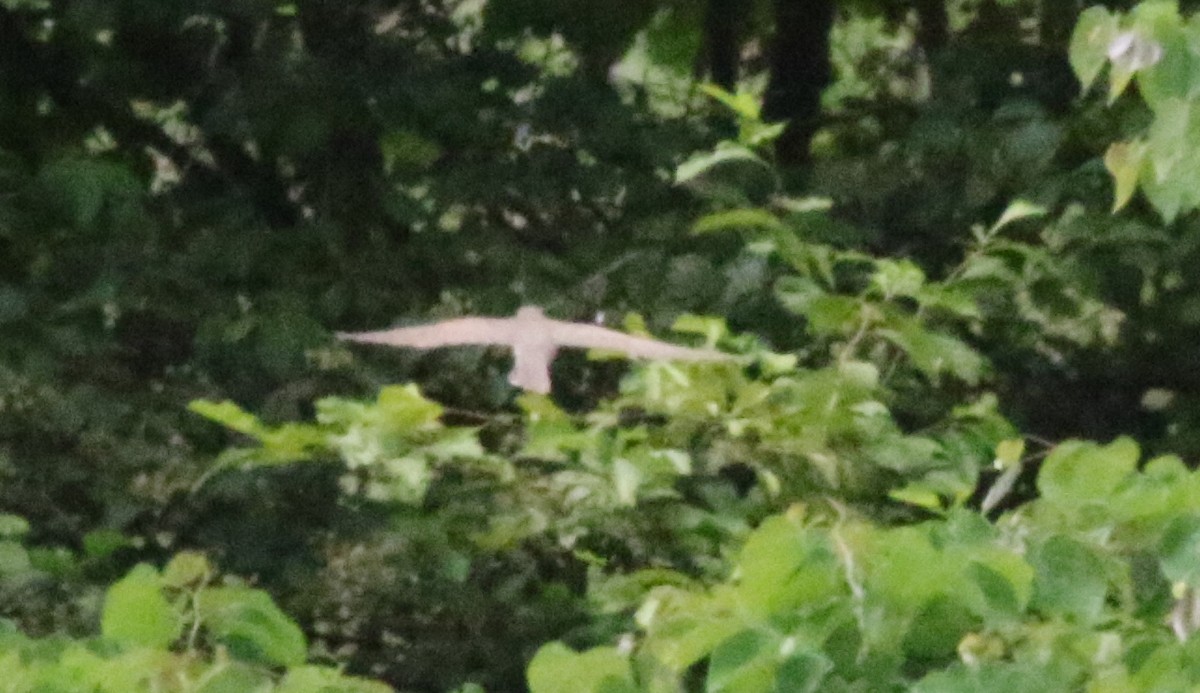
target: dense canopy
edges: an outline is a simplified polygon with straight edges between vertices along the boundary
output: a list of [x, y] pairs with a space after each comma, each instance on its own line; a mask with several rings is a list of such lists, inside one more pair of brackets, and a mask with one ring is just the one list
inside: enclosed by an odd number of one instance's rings
[[[1200, 440], [1200, 3], [1181, 0], [249, 0], [0, 0], [0, 673], [12, 691], [506, 692], [1188, 690], [1199, 686]], [[471, 344], [433, 351], [353, 347], [336, 336], [365, 332], [396, 345]], [[499, 320], [533, 304], [559, 322]]]

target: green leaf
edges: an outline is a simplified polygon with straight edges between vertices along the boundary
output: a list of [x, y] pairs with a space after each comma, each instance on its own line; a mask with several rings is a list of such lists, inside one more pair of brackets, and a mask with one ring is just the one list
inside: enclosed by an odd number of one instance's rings
[[1007, 439], [1002, 441], [996, 445], [994, 459], [1000, 468], [1006, 469], [1020, 462], [1025, 450], [1025, 441], [1022, 437], [1013, 439]]
[[0, 540], [0, 578], [11, 576], [17, 576], [29, 572], [32, 568], [31, 559], [26, 549], [16, 542], [5, 540]]
[[121, 533], [112, 529], [99, 529], [87, 533], [83, 538], [83, 546], [85, 554], [90, 558], [102, 559], [121, 549], [132, 545], [132, 541]]
[[738, 563], [741, 576], [736, 593], [742, 606], [752, 613], [764, 616], [802, 605], [814, 606], [841, 593], [834, 554], [823, 537], [815, 532], [804, 528], [785, 516], [777, 516], [768, 519], [749, 537], [739, 556]]
[[[858, 541], [851, 543], [857, 561], [866, 566], [868, 578], [867, 588], [874, 598], [882, 599], [892, 609], [907, 610], [913, 613], [939, 592], [954, 591], [957, 566], [949, 565], [934, 546], [928, 534], [920, 528], [910, 527], [884, 530], [867, 526], [856, 528]], [[879, 624], [889, 629], [894, 624]]]
[[1115, 187], [1112, 211], [1117, 212], [1127, 205], [1136, 190], [1138, 180], [1142, 174], [1147, 148], [1145, 142], [1135, 141], [1134, 142], [1116, 143], [1109, 146], [1104, 158], [1105, 166], [1113, 178]]
[[747, 165], [764, 170], [770, 170], [770, 166], [760, 157], [748, 148], [730, 145], [718, 148], [711, 152], [705, 152], [692, 157], [677, 167], [675, 178], [676, 184], [685, 184], [699, 178], [717, 167], [732, 165]]
[[618, 458], [613, 463], [612, 474], [614, 487], [618, 504], [623, 506], [630, 507], [636, 505], [638, 489], [644, 479], [640, 469], [628, 460], [623, 458]]
[[241, 587], [218, 587], [204, 590], [200, 595], [199, 604], [202, 621], [209, 631], [239, 659], [281, 666], [296, 666], [304, 663], [307, 653], [307, 644], [301, 629], [282, 612], [265, 592]]
[[1167, 221], [1173, 220], [1177, 214], [1191, 210], [1200, 205], [1200, 194], [1196, 184], [1200, 179], [1200, 148], [1180, 144], [1194, 142], [1200, 135], [1200, 110], [1192, 100], [1166, 99], [1158, 108], [1146, 139], [1145, 161], [1141, 169], [1139, 181], [1147, 198]]
[[1165, 531], [1160, 545], [1160, 560], [1164, 576], [1173, 583], [1182, 582], [1194, 588], [1200, 588], [1200, 517], [1194, 514], [1175, 518]]
[[817, 283], [805, 277], [785, 276], [777, 280], [774, 287], [774, 294], [784, 308], [798, 315], [806, 315], [811, 308], [815, 300], [827, 294]]
[[1019, 220], [1032, 217], [1043, 216], [1048, 212], [1044, 207], [1029, 202], [1025, 200], [1014, 200], [1004, 211], [996, 222], [989, 231], [989, 233], [995, 233], [1009, 224]]
[[[725, 604], [691, 595], [691, 599], [686, 600], [684, 607], [695, 607], [689, 611], [700, 615], [692, 616], [687, 612], [673, 614], [668, 618], [660, 618], [650, 625], [644, 651], [674, 673], [682, 673], [706, 656], [724, 640], [741, 629], [744, 625], [739, 619], [731, 618], [724, 608]], [[654, 599], [647, 603], [656, 603]]]
[[285, 463], [307, 459], [317, 450], [324, 448], [328, 440], [328, 433], [318, 427], [304, 424], [289, 423], [266, 432], [261, 438], [262, 454], [259, 463], [274, 464]]
[[930, 469], [940, 448], [936, 442], [930, 439], [918, 436], [905, 436], [892, 434], [883, 436], [864, 448], [865, 455], [874, 463], [905, 475], [912, 475], [923, 470]]
[[1032, 597], [1035, 570], [1022, 557], [1011, 553], [999, 551], [979, 556], [967, 567], [966, 575], [974, 582], [982, 597], [985, 610], [991, 613], [1001, 615], [1009, 619], [1015, 619], [1022, 615]]
[[393, 693], [394, 689], [384, 683], [346, 676], [336, 669], [308, 665], [289, 668], [273, 693]]
[[957, 663], [947, 668], [931, 672], [909, 689], [913, 693], [1011, 693], [1015, 691], [1061, 691], [1072, 690], [1079, 684], [1069, 678], [1069, 668], [1061, 666], [1056, 662], [1049, 663], [1038, 661], [1031, 656], [1014, 662], [973, 662], [973, 667]]
[[881, 259], [876, 262], [876, 270], [872, 276], [872, 283], [882, 294], [886, 298], [891, 298], [899, 296], [908, 297], [916, 296], [925, 283], [925, 275], [922, 269], [910, 260], [901, 260]]
[[706, 686], [706, 693], [760, 693], [774, 690], [776, 664], [774, 655], [779, 649], [779, 638], [760, 630], [746, 629], [724, 641], [714, 649], [710, 658]]
[[979, 626], [979, 619], [958, 599], [946, 594], [935, 596], [924, 604], [915, 615], [904, 637], [902, 645], [904, 653], [909, 657], [920, 660], [941, 659], [952, 657], [963, 636]]
[[852, 332], [857, 328], [867, 307], [861, 299], [845, 296], [826, 294], [813, 297], [803, 315], [807, 318], [809, 329], [815, 334], [823, 336], [841, 334]]
[[898, 330], [880, 330], [881, 335], [901, 348], [911, 360], [914, 366], [930, 379], [935, 380], [945, 372], [971, 385], [977, 385], [985, 370], [985, 361], [979, 353], [957, 338], [932, 332], [914, 321], [902, 321]]
[[380, 140], [380, 148], [385, 172], [389, 174], [398, 173], [410, 173], [427, 169], [442, 155], [441, 149], [432, 141], [411, 130], [405, 129], [397, 129], [386, 132]]
[[978, 303], [972, 294], [960, 288], [936, 284], [924, 285], [915, 297], [923, 308], [940, 311], [959, 319], [981, 319], [983, 315]]
[[1187, 37], [1176, 22], [1176, 26], [1164, 27], [1153, 36], [1161, 48], [1161, 59], [1151, 66], [1141, 71], [1137, 78], [1140, 95], [1154, 111], [1161, 105], [1171, 99], [1188, 99], [1193, 97], [1193, 87], [1197, 82], [1197, 70], [1200, 70], [1200, 64]]
[[648, 58], [656, 65], [660, 65], [681, 76], [690, 74], [703, 41], [701, 32], [702, 14], [695, 4], [682, 3], [671, 6], [666, 6], [658, 12], [644, 31], [645, 44]]
[[1120, 19], [1103, 7], [1093, 6], [1080, 13], [1069, 47], [1069, 60], [1072, 67], [1085, 90], [1093, 83], [1107, 62], [1107, 54], [1108, 48], [1119, 29]]
[[744, 229], [757, 229], [782, 232], [787, 230], [787, 226], [769, 211], [758, 208], [743, 208], [711, 213], [701, 217], [693, 224], [691, 231], [695, 234], [703, 234], [724, 231]]
[[158, 674], [170, 670], [174, 656], [168, 651], [156, 648], [114, 648], [109, 644], [99, 643], [99, 647], [89, 643], [75, 641], [61, 649], [56, 667], [41, 668], [42, 675], [49, 674], [50, 681], [61, 684], [61, 688], [53, 685], [36, 690], [71, 691], [84, 691], [102, 693], [123, 693], [127, 691], [152, 691]]
[[764, 202], [769, 195], [777, 191], [780, 185], [777, 170], [747, 147], [725, 142], [712, 151], [695, 155], [677, 167], [675, 179], [678, 185], [685, 186], [709, 198], [729, 205]]
[[139, 564], [118, 582], [109, 587], [106, 594], [101, 619], [101, 632], [106, 637], [132, 644], [158, 648], [165, 648], [178, 638], [183, 629], [183, 621], [180, 615], [168, 602], [162, 594], [163, 584], [156, 569], [146, 564]]
[[214, 573], [212, 566], [203, 554], [193, 551], [183, 551], [174, 556], [163, 571], [163, 581], [165, 585], [178, 589], [189, 588], [204, 584]]
[[21, 537], [27, 534], [30, 528], [27, 520], [20, 516], [9, 514], [0, 514], [0, 537], [15, 538]]
[[69, 219], [76, 228], [84, 229], [96, 226], [107, 199], [113, 195], [140, 195], [140, 184], [130, 171], [119, 165], [97, 159], [83, 158], [69, 158], [56, 161], [46, 166], [39, 175], [39, 182], [50, 196], [52, 205], [69, 215]]
[[699, 86], [701, 91], [729, 108], [741, 118], [756, 120], [760, 118], [760, 107], [759, 100], [751, 93], [742, 91], [731, 93], [714, 84], [708, 83]]
[[379, 409], [379, 420], [386, 423], [391, 428], [405, 430], [418, 430], [440, 426], [439, 420], [443, 413], [443, 408], [437, 403], [424, 397], [417, 386], [413, 384], [388, 386], [380, 391], [376, 403]]
[[707, 344], [714, 344], [729, 333], [728, 328], [723, 318], [685, 314], [678, 317], [671, 326], [672, 331], [684, 334], [693, 334], [703, 336]]
[[258, 668], [236, 663], [232, 663], [204, 678], [202, 685], [195, 689], [195, 693], [233, 693], [264, 692], [270, 689], [272, 681], [269, 673]]
[[917, 483], [910, 483], [904, 487], [889, 491], [888, 497], [894, 500], [935, 513], [940, 513], [944, 508], [944, 504], [939, 494], [934, 490], [925, 485]]
[[232, 401], [215, 402], [201, 399], [192, 401], [188, 406], [189, 411], [221, 424], [233, 430], [259, 439], [266, 433], [267, 429], [256, 416], [246, 411]]
[[627, 656], [611, 647], [597, 647], [579, 654], [560, 642], [553, 642], [541, 647], [530, 663], [527, 672], [530, 693], [634, 693], [632, 670]]
[[592, 432], [582, 429], [547, 396], [533, 393], [522, 393], [517, 399], [517, 403], [524, 412], [526, 421], [521, 456], [549, 460], [563, 460], [571, 452], [587, 449], [594, 444], [594, 436]]
[[871, 391], [878, 387], [880, 375], [878, 366], [868, 361], [848, 360], [842, 360], [837, 363], [837, 371], [849, 381], [858, 387], [866, 391]]
[[796, 652], [788, 657], [777, 669], [775, 690], [793, 693], [816, 693], [822, 690], [827, 676], [834, 668], [834, 663], [826, 656], [819, 652]]
[[429, 462], [422, 456], [408, 455], [406, 456], [385, 458], [376, 462], [376, 476], [366, 484], [365, 495], [370, 499], [382, 501], [394, 500], [411, 505], [417, 505], [423, 501], [433, 477]]
[[1108, 590], [1105, 567], [1099, 557], [1088, 547], [1068, 537], [1056, 536], [1030, 549], [1029, 560], [1035, 571], [1031, 606], [1048, 615], [1058, 615], [1071, 617], [1082, 623], [1091, 623], [1102, 613]]
[[451, 461], [457, 459], [473, 459], [483, 457], [485, 452], [478, 438], [477, 431], [472, 428], [446, 428], [438, 431], [435, 439], [431, 442], [420, 446], [419, 451], [433, 460], [444, 461]]
[[1037, 486], [1042, 498], [1049, 502], [1067, 506], [1074, 506], [1089, 502], [1102, 502], [1108, 499], [1135, 471], [1140, 452], [1136, 442], [1129, 438], [1119, 438], [1107, 446], [1071, 441], [1061, 444], [1052, 451], [1043, 464], [1037, 480]]
[[406, 436], [442, 428], [442, 405], [424, 396], [415, 384], [402, 385], [391, 385], [380, 390], [375, 403], [367, 404], [337, 397], [327, 397], [317, 401], [317, 421], [326, 425], [346, 428], [350, 430], [370, 430], [371, 435], [394, 435]]

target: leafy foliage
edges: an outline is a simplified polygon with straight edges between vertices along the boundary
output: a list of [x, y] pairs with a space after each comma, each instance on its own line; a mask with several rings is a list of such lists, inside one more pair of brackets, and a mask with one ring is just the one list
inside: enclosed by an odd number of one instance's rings
[[[1200, 447], [1194, 361], [1200, 260], [1190, 151], [1193, 7], [1157, 0], [1073, 9], [1073, 2], [842, 1], [827, 58], [836, 71], [803, 169], [781, 167], [797, 131], [762, 116], [779, 97], [770, 37], [788, 33], [777, 3], [472, 1], [205, 3], [0, 1], [0, 325], [0, 665], [12, 690], [508, 691], [1156, 690], [1195, 688], [1197, 488], [1187, 463]], [[594, 320], [729, 352], [728, 364], [626, 363], [563, 353], [550, 397], [511, 392], [503, 354], [485, 348], [367, 354], [333, 342], [331, 332], [471, 314], [503, 314], [533, 302], [562, 319]]]
[[[555, 691], [555, 680], [578, 680], [582, 690], [677, 690], [696, 663], [705, 661], [705, 689], [738, 691], [892, 689], [902, 685], [915, 690], [1002, 690], [1019, 683], [1061, 691], [1096, 685], [1134, 691], [1196, 684], [1191, 671], [1179, 663], [1189, 656], [1188, 633], [1144, 628], [1145, 623], [1169, 619], [1183, 604], [1196, 576], [1179, 562], [1194, 529], [1196, 475], [1171, 456], [1151, 459], [1139, 473], [1137, 445], [1127, 438], [1105, 446], [1069, 441], [1051, 452], [1037, 477], [1041, 498], [992, 522], [963, 508], [915, 525], [884, 528], [852, 513], [828, 514], [800, 504], [765, 521], [748, 537], [729, 580], [712, 586], [666, 584], [653, 588], [637, 612], [639, 643], [631, 653], [602, 647], [572, 657], [559, 645], [547, 645], [530, 666], [531, 691]], [[609, 689], [615, 677], [627, 688]]]
[[1105, 164], [1113, 178], [1115, 189], [1114, 211], [1123, 208], [1140, 188], [1155, 208], [1169, 221], [1197, 206], [1192, 184], [1198, 173], [1193, 162], [1196, 156], [1186, 145], [1195, 139], [1190, 133], [1196, 127], [1190, 113], [1194, 90], [1191, 85], [1195, 70], [1190, 46], [1195, 42], [1195, 25], [1181, 17], [1175, 2], [1147, 2], [1139, 5], [1125, 16], [1102, 7], [1089, 8], [1080, 18], [1071, 47], [1072, 65], [1085, 87], [1094, 83], [1103, 69], [1108, 66], [1108, 99], [1111, 105], [1136, 78], [1138, 92], [1154, 116], [1143, 135], [1132, 140], [1112, 144], [1104, 156]]
[[[161, 572], [143, 563], [108, 588], [104, 597], [100, 636], [78, 641], [60, 637], [36, 640], [19, 633], [10, 621], [4, 621], [0, 642], [0, 659], [6, 671], [5, 685], [12, 690], [167, 691], [219, 691], [252, 690], [302, 692], [380, 693], [391, 689], [383, 684], [345, 676], [333, 668], [306, 664], [306, 639], [296, 624], [284, 615], [265, 592], [236, 584], [213, 585], [213, 569], [201, 554], [180, 553]], [[4, 571], [5, 577], [19, 573], [10, 564]], [[281, 676], [271, 670], [276, 667], [286, 668]], [[186, 641], [178, 651], [174, 646], [182, 640]]]

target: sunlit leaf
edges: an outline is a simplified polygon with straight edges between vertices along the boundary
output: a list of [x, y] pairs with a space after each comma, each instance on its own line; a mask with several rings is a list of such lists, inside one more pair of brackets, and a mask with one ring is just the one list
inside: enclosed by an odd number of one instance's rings
[[741, 579], [737, 591], [740, 603], [752, 612], [765, 615], [792, 605], [811, 604], [838, 594], [841, 588], [838, 582], [836, 561], [826, 539], [782, 517], [774, 517], [765, 522], [748, 540], [738, 559]]
[[716, 85], [710, 84], [703, 84], [700, 88], [702, 92], [718, 101], [730, 109], [740, 117], [755, 120], [760, 117], [760, 109], [758, 99], [750, 93], [742, 91], [731, 93]]
[[266, 434], [267, 429], [256, 416], [246, 411], [232, 401], [214, 402], [206, 400], [194, 400], [188, 406], [189, 410], [241, 433], [255, 437], [260, 437]]
[[303, 664], [307, 655], [307, 642], [300, 628], [280, 610], [265, 592], [241, 587], [213, 587], [205, 590], [198, 602], [203, 623], [236, 657], [271, 665], [292, 666]]
[[1108, 445], [1102, 446], [1074, 441], [1061, 444], [1052, 451], [1043, 464], [1037, 480], [1038, 490], [1046, 500], [1066, 505], [1076, 505], [1092, 501], [1104, 501], [1135, 471], [1140, 452], [1138, 445], [1130, 438], [1119, 438]]
[[1022, 219], [1039, 216], [1043, 216], [1048, 212], [1045, 208], [1039, 205], [1034, 204], [1024, 200], [1017, 200], [1009, 204], [1000, 217], [991, 228], [989, 232], [994, 233], [1000, 229], [1011, 223]]
[[28, 521], [21, 517], [16, 515], [6, 514], [0, 514], [0, 537], [13, 538], [17, 538], [27, 534], [30, 528]]
[[886, 298], [890, 298], [899, 296], [912, 297], [919, 293], [925, 282], [925, 275], [923, 270], [910, 260], [899, 260], [881, 259], [876, 264], [876, 270], [872, 276], [872, 282]]
[[572, 690], [581, 693], [632, 693], [637, 690], [633, 684], [632, 671], [628, 658], [612, 647], [601, 647], [577, 653], [560, 642], [553, 642], [541, 647], [530, 663], [528, 670], [528, 681], [530, 693], [565, 693]]
[[133, 644], [164, 648], [174, 641], [182, 633], [183, 623], [181, 615], [168, 603], [162, 592], [163, 583], [155, 569], [147, 564], [138, 564], [124, 578], [110, 586], [106, 594], [101, 619], [101, 631], [105, 637]]
[[713, 213], [700, 218], [692, 225], [692, 232], [698, 234], [744, 229], [755, 229], [783, 231], [788, 228], [774, 215], [765, 210], [757, 208], [744, 208]]
[[1023, 438], [1002, 440], [995, 448], [995, 460], [997, 465], [1002, 468], [1007, 468], [1020, 462], [1024, 452], [1025, 446], [1025, 442]]
[[198, 586], [207, 581], [216, 572], [203, 554], [192, 551], [183, 551], [174, 556], [163, 571], [163, 583], [167, 586], [180, 589]]
[[1093, 83], [1107, 62], [1107, 51], [1119, 29], [1120, 21], [1118, 17], [1102, 6], [1093, 6], [1086, 9], [1080, 14], [1073, 33], [1069, 50], [1070, 63], [1085, 89]]

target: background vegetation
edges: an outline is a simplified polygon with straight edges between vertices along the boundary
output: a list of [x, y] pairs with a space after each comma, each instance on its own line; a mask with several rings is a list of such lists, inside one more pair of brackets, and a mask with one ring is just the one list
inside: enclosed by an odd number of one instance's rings
[[[1029, 0], [298, 0], [0, 0], [0, 607], [0, 691], [742, 691], [1184, 690], [1200, 685], [1193, 634], [1200, 625], [1200, 384], [1195, 345], [1200, 339], [1200, 28], [1191, 2]], [[532, 302], [560, 319], [589, 320], [736, 354], [731, 364], [632, 364], [576, 353], [558, 358], [551, 397], [512, 391], [506, 353], [480, 348], [418, 352], [345, 347], [332, 333], [473, 314], [503, 315]]]

